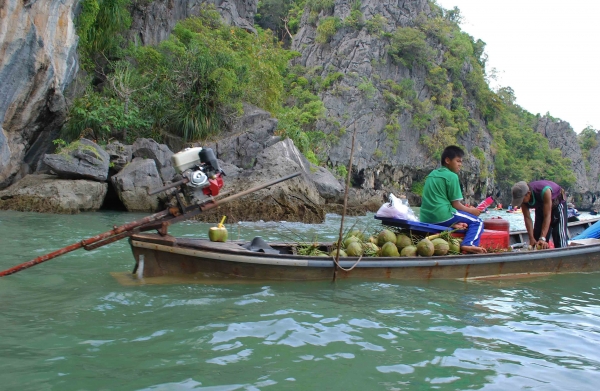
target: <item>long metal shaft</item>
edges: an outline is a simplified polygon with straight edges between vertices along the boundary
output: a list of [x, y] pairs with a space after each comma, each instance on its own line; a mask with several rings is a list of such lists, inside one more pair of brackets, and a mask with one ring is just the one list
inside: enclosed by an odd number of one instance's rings
[[139, 220], [114, 228], [114, 229], [81, 241], [44, 255], [38, 257], [29, 261], [0, 272], [0, 277], [6, 276], [47, 261], [64, 254], [92, 244], [115, 235], [128, 231], [145, 224], [164, 218], [170, 214], [170, 210], [165, 210]]
[[296, 173], [277, 179], [217, 201], [212, 201], [206, 204], [201, 205], [187, 213], [181, 214], [179, 208], [171, 208], [146, 217], [138, 221], [131, 222], [118, 227], [115, 227], [111, 230], [95, 236], [70, 245], [50, 253], [38, 257], [0, 272], [0, 278], [20, 271], [55, 258], [59, 256], [83, 247], [90, 250], [113, 242], [129, 236], [135, 230], [144, 230], [144, 226], [156, 226], [155, 222], [162, 221], [167, 226], [179, 221], [186, 220], [202, 212], [216, 207], [220, 205], [251, 193], [298, 176], [302, 173], [297, 171]]

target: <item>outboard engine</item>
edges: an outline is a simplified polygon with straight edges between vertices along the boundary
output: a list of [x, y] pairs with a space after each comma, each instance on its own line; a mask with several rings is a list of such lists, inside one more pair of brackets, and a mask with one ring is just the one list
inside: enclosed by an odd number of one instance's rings
[[219, 166], [215, 154], [211, 148], [193, 147], [195, 148], [187, 148], [173, 155], [172, 160], [173, 166], [177, 172], [187, 179], [187, 186], [194, 189], [202, 189], [203, 194], [207, 196], [217, 196], [223, 185], [223, 179], [224, 173]]

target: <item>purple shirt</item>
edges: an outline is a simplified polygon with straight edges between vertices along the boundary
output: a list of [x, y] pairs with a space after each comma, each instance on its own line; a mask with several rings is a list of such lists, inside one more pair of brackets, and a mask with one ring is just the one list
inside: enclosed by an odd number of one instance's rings
[[[551, 181], [545, 180], [540, 180], [536, 181], [533, 181], [528, 184], [532, 192], [532, 197], [527, 205], [531, 208], [534, 208], [538, 205], [543, 205], [543, 194], [549, 189], [552, 193], [552, 202], [559, 197], [561, 197], [561, 187], [557, 184]], [[558, 200], [562, 202], [562, 198]]]

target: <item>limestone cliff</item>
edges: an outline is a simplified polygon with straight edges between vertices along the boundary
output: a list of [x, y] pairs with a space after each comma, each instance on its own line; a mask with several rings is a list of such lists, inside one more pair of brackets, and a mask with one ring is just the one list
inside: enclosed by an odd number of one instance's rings
[[[4, 188], [35, 169], [38, 162], [52, 146], [51, 142], [64, 122], [67, 110], [66, 89], [73, 81], [78, 71], [77, 45], [78, 41], [74, 24], [79, 0], [2, 0], [0, 4], [0, 189]], [[141, 44], [156, 44], [167, 37], [177, 21], [195, 15], [202, 3], [213, 3], [227, 22], [253, 31], [253, 19], [258, 0], [169, 0], [147, 1], [132, 1], [132, 26], [129, 36]]]
[[26, 163], [23, 172], [19, 172], [23, 163], [39, 159], [39, 148], [51, 143], [50, 133], [62, 125], [65, 116], [66, 104], [63, 94], [65, 88], [72, 80], [78, 69], [76, 49], [78, 38], [75, 33], [74, 22], [74, 9], [78, 0], [5, 0], [0, 2], [0, 188], [6, 187], [14, 179], [28, 173], [29, 169]]
[[587, 175], [589, 187], [589, 192], [585, 193], [584, 198], [587, 201], [591, 204], [594, 209], [600, 209], [600, 137], [600, 132], [596, 136], [597, 147], [590, 149], [589, 160], [589, 170], [587, 171]]
[[[385, 109], [386, 104], [383, 94], [383, 81], [412, 80], [418, 99], [422, 102], [432, 98], [433, 93], [427, 85], [425, 68], [417, 65], [409, 67], [390, 61], [387, 38], [371, 33], [367, 29], [339, 28], [327, 43], [316, 43], [317, 24], [310, 20], [309, 12], [305, 12], [298, 32], [293, 39], [292, 48], [302, 54], [293, 62], [315, 70], [323, 79], [336, 72], [343, 75], [332, 88], [318, 92], [326, 107], [326, 119], [320, 122], [318, 128], [331, 133], [346, 130], [327, 152], [330, 167], [347, 165], [353, 131], [357, 131], [356, 149], [352, 171], [355, 190], [367, 192], [377, 190], [401, 192], [409, 190], [438, 164], [422, 143], [422, 139], [440, 132], [438, 121], [416, 130], [411, 111], [402, 111], [393, 119]], [[67, 107], [65, 92], [78, 72], [77, 39], [74, 25], [79, 0], [2, 0], [0, 4], [0, 190], [34, 169], [65, 120]], [[227, 22], [252, 32], [258, 0], [133, 0], [131, 9], [133, 20], [128, 38], [138, 44], [155, 44], [166, 38], [178, 20], [195, 15], [203, 3], [213, 3]], [[468, 202], [473, 202], [498, 191], [490, 173], [494, 171], [492, 138], [473, 98], [468, 96], [465, 103], [469, 118], [468, 130], [460, 133], [457, 141], [469, 151], [482, 151], [478, 159], [471, 152], [464, 163], [461, 178]], [[549, 139], [551, 146], [559, 148], [572, 161], [577, 183], [571, 192], [580, 195], [584, 207], [595, 202], [600, 190], [598, 179], [600, 171], [600, 147], [591, 150], [589, 167], [583, 162], [575, 135], [567, 123], [542, 118], [535, 129]], [[428, 0], [361, 0], [359, 9], [366, 21], [379, 14], [385, 21], [384, 32], [391, 33], [399, 27], [412, 26], [420, 15], [431, 16]], [[343, 20], [349, 16], [356, 2], [349, 0], [336, 0], [332, 9], [320, 12], [319, 17], [333, 16]], [[438, 43], [431, 42], [438, 63], [442, 61], [447, 49]], [[398, 124], [399, 131], [393, 137], [384, 130], [391, 120]], [[462, 71], [465, 76], [472, 70], [465, 64]], [[505, 203], [508, 189], [500, 189]], [[372, 92], [363, 88], [365, 84], [373, 86]]]
[[229, 24], [254, 32], [253, 21], [257, 6], [258, 0], [157, 0], [155, 1], [139, 1], [133, 2], [132, 13], [132, 25], [128, 36], [129, 40], [141, 45], [155, 45], [168, 38], [173, 29], [178, 21], [196, 15], [203, 4], [214, 4], [224, 20]]
[[[309, 21], [309, 13], [305, 12], [300, 29], [293, 41], [293, 48], [302, 54], [295, 62], [309, 68], [318, 69], [322, 78], [337, 72], [343, 74], [335, 88], [322, 92], [321, 97], [327, 109], [327, 120], [319, 124], [319, 128], [334, 132], [331, 122], [338, 122], [347, 131], [328, 153], [331, 166], [348, 164], [352, 134], [356, 128], [357, 137], [353, 171], [355, 184], [364, 189], [381, 189], [389, 191], [403, 192], [411, 189], [413, 182], [421, 180], [440, 163], [432, 158], [420, 141], [423, 136], [432, 136], [440, 131], [438, 124], [433, 122], [425, 129], [420, 131], [412, 125], [412, 115], [407, 109], [394, 119], [386, 112], [382, 86], [384, 81], [389, 80], [398, 83], [405, 79], [412, 79], [419, 100], [423, 101], [433, 96], [426, 84], [426, 68], [419, 66], [409, 68], [392, 62], [387, 49], [389, 40], [370, 33], [365, 29], [340, 28], [328, 43], [316, 43], [317, 27]], [[391, 33], [399, 27], [411, 26], [419, 14], [429, 15], [430, 11], [427, 0], [385, 2], [378, 0], [362, 0], [360, 9], [366, 21], [377, 15], [385, 17], [385, 31]], [[485, 153], [486, 172], [493, 171], [492, 157], [488, 153], [492, 140], [473, 102], [468, 102], [472, 122], [468, 131], [457, 140], [470, 151], [477, 146]], [[481, 175], [483, 168], [479, 160], [468, 154], [461, 175], [466, 198], [471, 202], [484, 198], [487, 191], [493, 188], [494, 183]], [[344, 20], [349, 16], [353, 2], [346, 0], [336, 0], [331, 16]], [[399, 140], [395, 140], [384, 130], [391, 120], [400, 124]], [[371, 94], [365, 94], [359, 86], [366, 81], [376, 88]], [[439, 61], [444, 57], [444, 48], [436, 48]], [[326, 16], [323, 10], [319, 17]]]
[[542, 134], [548, 141], [551, 148], [561, 149], [563, 157], [569, 158], [573, 162], [571, 166], [577, 180], [570, 192], [572, 195], [577, 194], [581, 198], [578, 203], [578, 207], [584, 209], [590, 208], [593, 201], [588, 180], [585, 163], [582, 154], [582, 152], [577, 140], [577, 135], [568, 122], [553, 119], [545, 116], [539, 119], [536, 127], [536, 131]]

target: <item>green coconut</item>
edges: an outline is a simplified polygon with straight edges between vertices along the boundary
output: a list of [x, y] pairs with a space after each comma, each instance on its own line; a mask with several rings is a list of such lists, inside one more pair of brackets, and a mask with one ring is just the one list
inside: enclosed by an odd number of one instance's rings
[[421, 256], [425, 257], [429, 257], [433, 255], [435, 250], [433, 243], [430, 240], [426, 239], [422, 239], [417, 245], [417, 253]]
[[431, 241], [434, 246], [434, 255], [440, 256], [445, 255], [449, 252], [449, 243], [444, 240], [445, 239], [439, 238], [437, 238]]
[[224, 227], [210, 227], [208, 234], [210, 241], [215, 242], [226, 242], [228, 236], [227, 229]]
[[412, 245], [412, 240], [407, 235], [403, 234], [397, 234], [396, 237], [396, 246], [397, 246], [399, 250], [401, 250], [406, 247]]
[[384, 229], [379, 233], [378, 238], [378, 243], [377, 241], [378, 246], [383, 247], [384, 243], [390, 242], [394, 244], [396, 244], [396, 234], [390, 230]]
[[356, 230], [352, 230], [349, 234], [349, 236], [352, 236], [358, 238], [361, 242], [365, 240], [365, 236], [363, 232], [355, 229]]
[[377, 256], [380, 250], [378, 246], [376, 244], [369, 242], [364, 244], [364, 255], [369, 256]]
[[368, 241], [373, 244], [377, 245], [378, 241], [378, 238], [374, 236], [370, 236]]
[[369, 242], [364, 245], [365, 249], [365, 250], [369, 250], [374, 251], [376, 252], [380, 250], [380, 249], [376, 244]]
[[[340, 249], [339, 252], [339, 256], [342, 257], [347, 257], [347, 255], [345, 251]], [[337, 251], [337, 249], [335, 249], [330, 252], [329, 256], [334, 257], [336, 257]]]
[[348, 248], [348, 246], [352, 243], [358, 242], [360, 241], [357, 237], [353, 236], [348, 236], [343, 242], [344, 247]]
[[449, 242], [449, 252], [453, 254], [459, 254], [460, 252], [460, 241], [454, 238], [451, 238]]
[[380, 252], [380, 256], [385, 257], [398, 257], [399, 253], [395, 243], [391, 242], [385, 242], [381, 248]]
[[417, 255], [417, 247], [413, 245], [410, 245], [403, 248], [400, 253], [400, 256], [405, 257], [413, 257]]
[[346, 248], [346, 254], [349, 256], [359, 256], [363, 255], [363, 249], [362, 245], [358, 242], [351, 242]]

